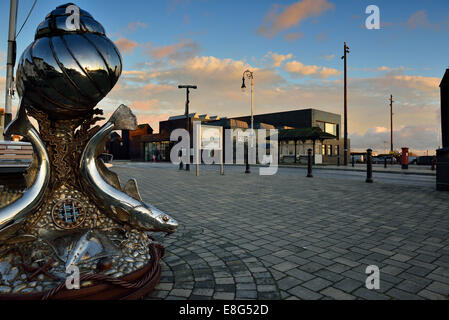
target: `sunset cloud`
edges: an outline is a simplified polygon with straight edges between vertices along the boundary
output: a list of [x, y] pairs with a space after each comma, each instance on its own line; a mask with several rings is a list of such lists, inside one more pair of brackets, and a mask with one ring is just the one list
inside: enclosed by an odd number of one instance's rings
[[293, 58], [293, 56], [291, 53], [286, 55], [279, 54], [275, 53], [273, 53], [272, 55], [271, 53], [271, 58], [273, 67], [280, 67], [284, 62]]
[[408, 30], [418, 29], [420, 28], [429, 29], [431, 28], [435, 30], [440, 30], [440, 25], [431, 23], [428, 18], [427, 13], [424, 9], [420, 11], [416, 12], [409, 18], [405, 24], [406, 25]]
[[273, 7], [266, 16], [262, 24], [258, 29], [258, 33], [267, 37], [272, 37], [285, 30], [298, 25], [309, 18], [319, 16], [323, 13], [334, 8], [336, 6], [326, 0], [303, 0], [294, 3], [280, 11], [280, 6], [274, 5]]
[[341, 74], [341, 72], [337, 70], [332, 68], [322, 67], [314, 65], [305, 65], [298, 61], [294, 60], [286, 63], [284, 70], [288, 72], [293, 75], [302, 76], [312, 76], [322, 78], [327, 78], [333, 76], [337, 76]]
[[284, 39], [287, 41], [293, 42], [297, 40], [299, 38], [304, 38], [304, 34], [301, 32], [297, 32], [299, 33], [291, 33], [284, 35]]
[[[396, 151], [402, 147], [409, 147], [411, 152], [419, 154], [425, 154], [427, 149], [431, 155], [438, 146], [439, 141], [438, 134], [438, 130], [422, 125], [413, 125], [409, 126], [402, 126], [396, 130], [394, 130], [395, 147]], [[353, 134], [351, 137], [351, 149], [361, 151], [365, 151], [367, 146], [373, 146], [370, 148], [374, 148], [375, 153], [381, 153], [388, 152], [390, 147], [390, 129], [378, 127], [369, 129], [365, 134]]]
[[[122, 103], [132, 106], [140, 123], [149, 123], [157, 132], [159, 120], [166, 120], [169, 116], [183, 114], [185, 106], [185, 93], [177, 89], [179, 83], [191, 83], [199, 87], [191, 93], [191, 110], [202, 114], [217, 115], [221, 117], [247, 115], [250, 111], [250, 92], [242, 93], [240, 89], [242, 73], [247, 69], [254, 71], [255, 77], [254, 105], [256, 114], [310, 108], [315, 108], [339, 114], [343, 113], [343, 85], [340, 71], [320, 65], [306, 65], [293, 59], [293, 54], [285, 54], [268, 52], [260, 61], [253, 61], [257, 65], [265, 65], [257, 68], [243, 60], [237, 60], [212, 56], [197, 56], [184, 60], [174, 61], [164, 60], [156, 66], [133, 70], [125, 70], [122, 77], [117, 85], [108, 96], [104, 109], [112, 110]], [[363, 150], [369, 148], [379, 151], [383, 151], [384, 142], [389, 140], [389, 95], [393, 92], [395, 101], [395, 124], [397, 145], [407, 146], [416, 151], [426, 148], [437, 148], [437, 132], [439, 125], [439, 79], [418, 75], [404, 74], [406, 68], [382, 66], [374, 69], [384, 70], [378, 75], [365, 78], [349, 78], [349, 135], [353, 150]], [[294, 76], [306, 77], [305, 82], [295, 83], [283, 78], [283, 70]], [[266, 64], [268, 58], [270, 63]]]
[[156, 99], [149, 99], [151, 100], [137, 101], [133, 101], [130, 106], [131, 107], [134, 109], [142, 111], [147, 111], [152, 109], [153, 107], [158, 105], [159, 101]]
[[138, 43], [134, 41], [128, 39], [124, 37], [120, 37], [118, 40], [114, 41], [115, 45], [117, 46], [121, 53], [129, 53], [133, 51], [134, 49], [134, 48], [138, 46]]
[[147, 51], [153, 58], [158, 59], [162, 59], [167, 58], [175, 60], [187, 59], [199, 54], [200, 48], [199, 44], [197, 42], [189, 40], [184, 40], [178, 43], [170, 45], [158, 47], [154, 47], [153, 45], [149, 44], [149, 48]]
[[137, 22], [133, 22], [129, 23], [126, 29], [131, 32], [134, 32], [139, 29], [144, 29], [148, 28], [148, 24], [144, 23], [145, 22], [135, 21]]

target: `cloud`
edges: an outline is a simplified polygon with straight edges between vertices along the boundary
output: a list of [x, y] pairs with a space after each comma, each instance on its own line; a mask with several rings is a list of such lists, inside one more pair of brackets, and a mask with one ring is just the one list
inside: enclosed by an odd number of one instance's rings
[[297, 40], [299, 38], [304, 38], [304, 34], [301, 32], [297, 32], [299, 33], [291, 33], [284, 35], [284, 39], [287, 41], [293, 42]]
[[136, 22], [132, 22], [127, 25], [126, 30], [130, 32], [134, 32], [139, 29], [147, 29], [149, 25], [143, 22], [137, 21]]
[[[180, 84], [185, 83], [198, 85], [198, 89], [191, 92], [191, 112], [228, 117], [248, 115], [250, 111], [250, 91], [242, 93], [240, 89], [243, 70], [250, 69], [255, 73], [254, 104], [256, 114], [311, 108], [318, 109], [339, 114], [343, 114], [343, 84], [338, 70], [318, 65], [306, 65], [285, 54], [268, 52], [261, 61], [255, 60], [250, 64], [244, 60], [239, 60], [199, 55], [181, 60], [162, 59], [158, 62], [151, 61], [133, 70], [129, 69], [124, 71], [119, 82], [102, 103], [106, 113], [110, 112], [122, 103], [132, 106], [140, 123], [149, 123], [157, 131], [159, 120], [165, 120], [170, 116], [183, 114], [185, 106], [185, 92], [176, 88]], [[401, 67], [382, 66], [375, 69], [384, 70], [370, 77], [362, 78], [349, 78], [349, 134], [353, 148], [364, 150], [370, 147], [383, 152], [383, 141], [389, 141], [389, 96], [393, 93], [395, 102], [394, 107], [397, 146], [409, 146], [413, 151], [437, 148], [436, 131], [440, 124], [439, 87], [439, 79], [415, 74], [405, 74]], [[299, 82], [286, 80], [284, 71], [290, 67], [290, 75], [305, 78]], [[419, 129], [424, 133], [419, 137]]]
[[185, 16], [184, 14], [183, 23], [189, 25], [191, 24], [191, 22], [190, 15], [186, 14]]
[[159, 47], [155, 47], [150, 44], [149, 43], [147, 52], [155, 59], [161, 59], [168, 58], [172, 60], [184, 60], [192, 57], [198, 55], [200, 51], [200, 47], [198, 43], [194, 41], [188, 40], [183, 40], [180, 42], [175, 44], [164, 46]]
[[130, 106], [134, 109], [141, 110], [139, 111], [144, 111], [151, 110], [154, 106], [158, 105], [159, 101], [156, 99], [151, 99], [149, 100], [137, 101], [133, 101]]
[[327, 32], [323, 32], [316, 35], [316, 40], [319, 42], [324, 42], [328, 40], [328, 36]]
[[335, 69], [313, 65], [305, 65], [298, 61], [294, 60], [286, 63], [284, 70], [288, 72], [293, 75], [301, 76], [305, 77], [306, 76], [310, 76], [322, 78], [327, 78], [333, 76], [337, 76], [341, 74], [341, 72]]
[[115, 41], [114, 42], [116, 46], [117, 46], [121, 53], [131, 53], [134, 49], [134, 48], [138, 46], [138, 43], [136, 42], [123, 37], [121, 37]]
[[7, 63], [4, 63], [7, 57], [7, 56], [6, 52], [0, 51], [0, 70], [6, 69], [5, 68], [5, 64]]
[[[438, 131], [436, 128], [423, 125], [413, 125], [409, 126], [403, 126], [393, 131], [395, 150], [399, 150], [403, 147], [409, 147], [411, 152], [423, 155], [428, 150], [431, 155], [438, 147], [438, 143], [439, 143], [437, 135]], [[390, 147], [390, 129], [383, 127], [370, 128], [364, 135], [356, 134], [351, 135], [351, 149], [356, 150], [366, 150], [368, 147], [373, 149], [377, 153], [384, 153], [389, 151]]]
[[258, 33], [262, 35], [270, 38], [285, 30], [298, 25], [309, 18], [318, 16], [327, 11], [332, 9], [336, 6], [326, 0], [302, 0], [294, 3], [281, 11], [279, 5], [274, 5], [265, 17], [263, 23], [258, 29]]
[[329, 54], [331, 55], [327, 55], [323, 56], [324, 59], [328, 61], [330, 61], [334, 59], [335, 58], [335, 54]]
[[293, 56], [291, 53], [286, 55], [285, 55], [274, 53], [271, 54], [272, 66], [275, 67], [280, 67], [284, 62], [293, 58]]
[[421, 28], [428, 29], [432, 28], [436, 30], [439, 30], [440, 28], [439, 24], [432, 24], [429, 20], [427, 14], [425, 10], [422, 10], [415, 13], [409, 18], [405, 24], [406, 25], [408, 30], [419, 29]]

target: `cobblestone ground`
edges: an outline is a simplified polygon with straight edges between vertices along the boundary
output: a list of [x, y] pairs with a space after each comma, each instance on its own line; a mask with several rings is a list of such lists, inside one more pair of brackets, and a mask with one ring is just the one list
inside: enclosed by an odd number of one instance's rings
[[[213, 171], [203, 172], [199, 178], [190, 173], [160, 168], [142, 169], [121, 168], [117, 166], [113, 168], [121, 177], [122, 181], [135, 176], [138, 180], [143, 198], [177, 219], [181, 226], [176, 234], [160, 239], [168, 250], [162, 264], [163, 270], [161, 282], [148, 299], [339, 299], [449, 299], [449, 217], [448, 194], [424, 188], [331, 179], [310, 179], [296, 175], [281, 175], [262, 177], [256, 174], [227, 173], [224, 177]], [[370, 264], [380, 267], [380, 290], [365, 289], [366, 269]]]

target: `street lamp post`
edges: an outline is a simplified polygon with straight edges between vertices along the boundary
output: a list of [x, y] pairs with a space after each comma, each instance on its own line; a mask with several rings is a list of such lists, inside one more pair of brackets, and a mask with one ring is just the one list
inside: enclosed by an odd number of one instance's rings
[[[242, 80], [242, 84], [241, 89], [244, 90], [246, 89], [245, 78], [250, 79], [251, 81], [251, 133], [250, 131], [251, 148], [253, 148], [254, 123], [254, 74], [251, 70], [246, 70], [243, 74]], [[249, 158], [249, 142], [248, 140], [248, 144], [246, 156], [246, 169], [245, 173], [247, 174], [251, 173], [250, 169]]]
[[18, 0], [11, 0], [10, 9], [8, 41], [7, 63], [6, 72], [6, 84], [5, 101], [5, 105], [4, 126], [6, 127], [12, 119], [12, 97], [14, 94], [14, 84], [13, 86], [14, 78], [14, 69], [16, 57], [16, 28], [17, 18], [18, 4]]
[[[185, 111], [186, 119], [186, 129], [190, 136], [190, 124], [189, 107], [190, 99], [189, 101], [190, 93], [190, 89], [197, 89], [197, 86], [193, 85], [179, 85], [178, 88], [181, 89], [186, 89], [186, 107]], [[189, 161], [186, 164], [186, 171], [190, 171], [190, 156], [191, 146], [189, 141], [189, 148], [187, 151]], [[181, 170], [182, 168], [182, 163], [181, 161], [180, 168]], [[191, 139], [188, 140], [191, 141]]]
[[349, 48], [346, 44], [346, 41], [344, 44], [344, 56], [341, 57], [344, 61], [344, 165], [347, 166], [348, 164], [348, 131], [347, 110], [347, 54], [350, 53]]

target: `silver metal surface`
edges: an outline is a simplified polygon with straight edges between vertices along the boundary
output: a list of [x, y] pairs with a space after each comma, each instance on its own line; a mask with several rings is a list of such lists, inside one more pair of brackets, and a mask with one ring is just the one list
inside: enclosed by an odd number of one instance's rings
[[81, 159], [80, 168], [81, 173], [86, 182], [94, 189], [95, 193], [106, 205], [110, 210], [113, 218], [129, 224], [137, 229], [148, 231], [156, 231], [171, 233], [177, 229], [178, 225], [177, 221], [169, 216], [150, 205], [138, 200], [133, 197], [107, 183], [99, 171], [97, 162], [102, 160], [97, 159], [98, 153], [98, 148], [109, 134], [114, 130], [131, 130], [135, 129], [137, 124], [134, 116], [128, 107], [121, 105], [106, 124], [96, 133], [88, 143], [84, 151]]
[[23, 193], [22, 197], [4, 208], [0, 209], [0, 240], [4, 240], [11, 236], [23, 220], [31, 213], [38, 208], [42, 200], [49, 181], [50, 173], [50, 167], [49, 158], [44, 144], [36, 130], [29, 121], [24, 108], [23, 99], [16, 119], [7, 127], [5, 131], [7, 135], [13, 134], [17, 134], [28, 137], [33, 145], [34, 151], [38, 161], [38, 171], [33, 184]]
[[17, 89], [20, 96], [28, 101], [27, 105], [47, 113], [54, 120], [68, 120], [79, 117], [83, 117], [90, 111], [107, 95], [117, 82], [122, 72], [122, 61], [119, 51], [112, 41], [106, 37], [104, 28], [85, 11], [80, 10], [80, 30], [68, 30], [66, 24], [68, 16], [65, 12], [66, 5], [58, 8], [48, 15], [38, 28], [34, 42], [25, 50], [20, 59], [17, 70]]

